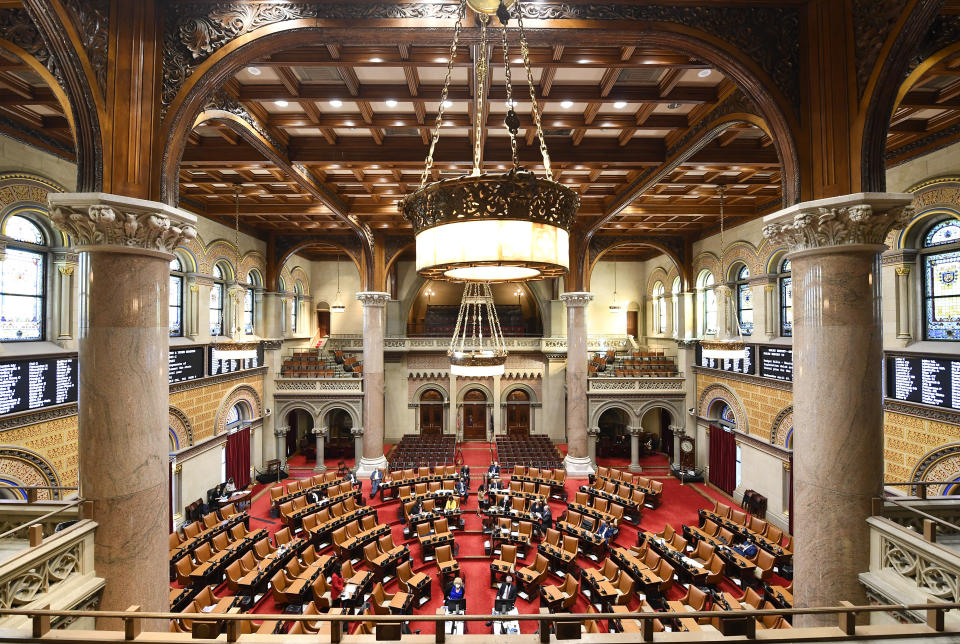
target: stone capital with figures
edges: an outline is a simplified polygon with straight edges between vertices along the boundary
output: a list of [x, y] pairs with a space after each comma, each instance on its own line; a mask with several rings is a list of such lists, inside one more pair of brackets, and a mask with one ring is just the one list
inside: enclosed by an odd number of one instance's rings
[[567, 307], [586, 307], [594, 298], [593, 293], [587, 292], [567, 292], [560, 295], [560, 299], [565, 303]]
[[385, 307], [390, 298], [390, 294], [386, 292], [370, 291], [364, 291], [356, 293], [356, 299], [359, 300], [364, 307]]
[[283, 437], [292, 429], [288, 426], [282, 426], [280, 427], [275, 427], [273, 431], [275, 437]]
[[108, 250], [141, 251], [170, 255], [176, 247], [196, 237], [196, 216], [162, 203], [103, 193], [51, 193], [49, 197], [50, 219], [57, 228], [71, 237], [73, 245], [87, 251]]
[[854, 245], [882, 245], [890, 231], [903, 227], [913, 218], [912, 196], [908, 194], [892, 193], [858, 193], [796, 204], [764, 218], [763, 236], [775, 244], [787, 246], [790, 252]]

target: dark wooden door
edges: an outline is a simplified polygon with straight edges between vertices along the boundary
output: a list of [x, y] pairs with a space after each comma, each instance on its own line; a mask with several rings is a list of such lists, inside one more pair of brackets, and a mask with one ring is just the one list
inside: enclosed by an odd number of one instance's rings
[[485, 441], [487, 437], [487, 417], [488, 413], [485, 394], [479, 390], [473, 389], [466, 393], [462, 408], [463, 440], [480, 440]]
[[322, 338], [324, 337], [328, 337], [330, 333], [330, 310], [317, 310], [318, 336]]
[[507, 431], [509, 435], [524, 436], [528, 436], [530, 432], [530, 402], [528, 392], [518, 389], [509, 393], [507, 400]]
[[626, 333], [636, 338], [638, 335], [638, 311], [627, 311], [626, 314], [627, 317], [626, 322]]
[[443, 431], [443, 423], [444, 409], [442, 396], [437, 390], [430, 390], [424, 391], [420, 398], [420, 428], [421, 434], [441, 434]]

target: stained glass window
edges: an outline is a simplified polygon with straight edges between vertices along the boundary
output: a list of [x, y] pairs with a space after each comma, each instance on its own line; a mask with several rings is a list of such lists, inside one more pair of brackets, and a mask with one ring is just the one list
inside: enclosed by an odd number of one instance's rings
[[715, 277], [708, 271], [702, 271], [697, 281], [697, 286], [699, 293], [699, 324], [702, 334], [716, 334], [717, 330], [717, 304], [716, 295], [714, 289]]
[[252, 288], [247, 288], [245, 292], [244, 301], [244, 327], [246, 335], [253, 335], [254, 331], [254, 292]]
[[169, 290], [169, 333], [170, 337], [177, 337], [183, 335], [183, 283], [184, 280], [182, 266], [179, 259], [175, 257], [170, 263]]
[[927, 233], [924, 239], [924, 247], [930, 247], [960, 242], [960, 220], [952, 219], [948, 219], [933, 226]]
[[298, 329], [298, 316], [301, 300], [302, 288], [299, 282], [295, 284], [294, 295], [291, 305], [291, 326], [290, 330], [291, 334], [296, 334]]
[[754, 327], [752, 296], [751, 288], [748, 282], [749, 274], [749, 268], [744, 264], [737, 273], [737, 280], [735, 284], [736, 290], [738, 321], [742, 335], [751, 335]]
[[212, 336], [219, 336], [223, 335], [224, 310], [224, 301], [225, 285], [223, 272], [219, 265], [214, 265], [213, 270], [214, 284], [211, 288], [209, 310], [210, 308], [210, 332]]
[[782, 262], [779, 280], [780, 294], [780, 324], [781, 336], [792, 336], [792, 327], [793, 323], [792, 314], [792, 286], [791, 263], [788, 258]]
[[960, 251], [951, 251], [924, 256], [924, 292], [926, 324], [926, 339], [931, 340], [960, 340]]
[[[43, 339], [44, 333], [45, 253], [34, 251], [32, 246], [43, 246], [45, 242], [41, 228], [27, 218], [15, 215], [7, 218], [2, 233], [15, 241], [10, 243], [0, 264], [0, 341], [35, 341]], [[17, 241], [31, 246], [22, 248], [15, 246]]]

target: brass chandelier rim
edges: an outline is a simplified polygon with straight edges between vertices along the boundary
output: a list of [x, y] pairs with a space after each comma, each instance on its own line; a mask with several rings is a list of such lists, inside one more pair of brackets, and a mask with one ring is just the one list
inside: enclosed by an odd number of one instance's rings
[[[412, 224], [415, 235], [438, 226], [471, 221], [517, 221], [547, 224], [569, 232], [580, 205], [580, 199], [576, 191], [553, 180], [537, 176], [531, 172], [510, 172], [500, 173], [485, 173], [449, 178], [430, 183], [403, 198], [398, 206], [402, 214]], [[490, 193], [494, 186], [501, 186], [501, 192], [512, 192], [516, 187], [516, 194], [509, 194], [514, 204], [520, 202], [534, 208], [525, 208], [523, 213], [513, 213], [476, 202], [476, 210], [468, 213], [458, 209], [465, 203], [461, 196], [455, 193], [464, 190], [473, 190]], [[527, 190], [532, 182], [538, 188], [534, 191]], [[499, 195], [486, 194], [488, 200]], [[499, 196], [505, 203], [507, 194]], [[527, 199], [518, 200], [521, 195]]]
[[[492, 266], [503, 266], [513, 268], [519, 267], [540, 271], [534, 279], [540, 279], [561, 277], [567, 274], [568, 269], [562, 265], [558, 264], [524, 261], [521, 266], [519, 262], [510, 261], [489, 260], [491, 261], [450, 262], [418, 270], [419, 275], [428, 279], [453, 283], [462, 283], [475, 282], [479, 280], [449, 277], [445, 274], [450, 270]], [[480, 281], [491, 283], [509, 283], [525, 281], [516, 277], [499, 278], [490, 278], [486, 277]]]
[[449, 358], [451, 365], [463, 367], [487, 367], [504, 365], [507, 357], [506, 352], [493, 352], [493, 355], [480, 355], [476, 352], [462, 352], [448, 351], [447, 354]]

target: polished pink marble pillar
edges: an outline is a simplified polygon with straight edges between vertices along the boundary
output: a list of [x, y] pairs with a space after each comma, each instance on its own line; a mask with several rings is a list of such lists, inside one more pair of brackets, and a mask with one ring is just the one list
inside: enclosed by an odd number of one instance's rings
[[[868, 570], [870, 550], [869, 528], [865, 520], [871, 515], [871, 499], [881, 495], [883, 483], [882, 351], [879, 280], [879, 255], [888, 232], [907, 223], [912, 215], [910, 195], [865, 193], [802, 203], [765, 218], [764, 235], [776, 245], [788, 246], [793, 278], [793, 382], [795, 439], [794, 444], [794, 594], [796, 607], [833, 606], [843, 599], [859, 605], [867, 601], [857, 575]], [[836, 625], [836, 616], [797, 616], [794, 626]]]
[[[162, 204], [108, 194], [50, 194], [51, 219], [79, 250], [90, 255], [86, 276], [87, 318], [81, 321], [78, 390], [80, 496], [93, 502], [93, 517], [97, 524], [94, 557], [96, 575], [106, 580], [100, 609], [118, 611], [137, 604], [145, 611], [168, 611], [168, 522], [169, 502], [168, 479], [168, 312], [169, 265], [174, 247], [196, 235], [194, 216]], [[104, 620], [100, 628], [123, 628], [119, 620]], [[152, 625], [165, 630], [165, 622]]]
[[357, 476], [366, 476], [374, 469], [387, 467], [387, 461], [384, 455], [384, 349], [385, 307], [390, 296], [388, 292], [357, 292], [357, 299], [363, 304], [363, 384], [364, 388], [363, 413], [362, 455], [357, 462]]
[[566, 432], [568, 451], [564, 464], [569, 476], [584, 476], [594, 472], [595, 465], [588, 454], [587, 413], [586, 391], [587, 387], [587, 343], [586, 308], [593, 297], [593, 293], [583, 292], [568, 292], [559, 296], [565, 303], [567, 311], [567, 353], [566, 376]]

